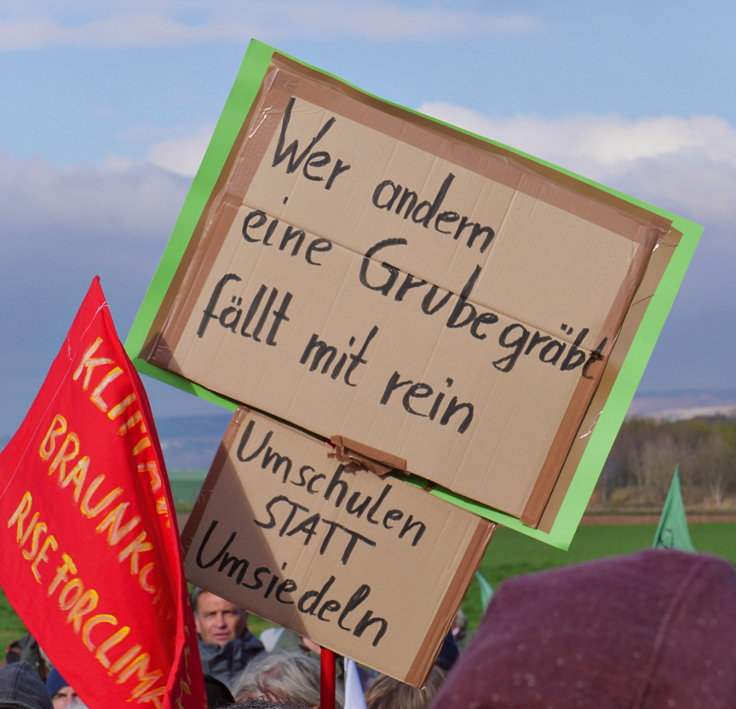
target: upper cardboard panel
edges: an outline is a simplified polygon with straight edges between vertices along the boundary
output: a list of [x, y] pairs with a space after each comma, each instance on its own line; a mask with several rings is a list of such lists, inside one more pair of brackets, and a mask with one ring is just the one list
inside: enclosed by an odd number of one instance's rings
[[[606, 404], [647, 310], [636, 304], [653, 300], [681, 242], [681, 232], [665, 216], [518, 154], [381, 101], [257, 44], [251, 51], [224, 114], [128, 344], [157, 373], [167, 371], [235, 401], [263, 410], [325, 437], [341, 435], [403, 459], [406, 469], [443, 489], [550, 533], [591, 439], [592, 424]], [[594, 479], [606, 455], [596, 454]], [[651, 258], [665, 244], [665, 258]]]

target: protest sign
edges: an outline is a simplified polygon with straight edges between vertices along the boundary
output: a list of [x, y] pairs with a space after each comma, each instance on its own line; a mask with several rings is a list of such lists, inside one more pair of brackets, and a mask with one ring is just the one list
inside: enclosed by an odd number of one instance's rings
[[166, 473], [146, 396], [137, 374], [118, 339], [99, 281], [95, 279], [32, 407], [22, 425], [0, 455], [0, 547], [2, 551], [0, 585], [23, 622], [69, 684], [89, 706], [202, 707], [206, 705], [197, 643], [183, 572], [176, 522]]
[[127, 344], [141, 370], [220, 401], [243, 402], [325, 437], [339, 435], [399, 460], [406, 470], [436, 485], [435, 493], [514, 528], [563, 547], [569, 543], [693, 251], [699, 231], [696, 226], [510, 150], [368, 96], [345, 83], [253, 43]]
[[328, 445], [302, 432], [242, 408], [234, 415], [182, 536], [187, 577], [192, 582], [344, 655], [416, 686], [423, 683], [489, 541], [494, 524], [391, 477], [384, 478], [327, 457]]

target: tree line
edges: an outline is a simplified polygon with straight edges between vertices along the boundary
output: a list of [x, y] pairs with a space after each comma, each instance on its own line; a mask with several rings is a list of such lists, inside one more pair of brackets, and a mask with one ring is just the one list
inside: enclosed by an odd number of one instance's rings
[[728, 510], [736, 508], [736, 419], [719, 416], [675, 421], [644, 418], [632, 418], [625, 421], [613, 446], [600, 478], [593, 503], [594, 507], [617, 508], [660, 508], [666, 496], [676, 466], [679, 466], [683, 500], [686, 506], [706, 510]]

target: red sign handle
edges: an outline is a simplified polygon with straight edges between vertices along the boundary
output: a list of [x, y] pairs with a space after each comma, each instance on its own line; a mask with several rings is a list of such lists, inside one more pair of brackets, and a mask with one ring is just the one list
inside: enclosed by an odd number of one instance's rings
[[325, 648], [321, 648], [320, 656], [321, 664], [320, 687], [320, 709], [335, 709], [336, 677], [336, 657], [334, 652]]

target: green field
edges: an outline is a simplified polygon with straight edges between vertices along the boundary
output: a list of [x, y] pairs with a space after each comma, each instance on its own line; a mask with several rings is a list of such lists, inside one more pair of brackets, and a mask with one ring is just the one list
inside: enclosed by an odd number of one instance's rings
[[[568, 553], [560, 551], [506, 529], [499, 529], [493, 537], [481, 565], [481, 572], [494, 588], [504, 580], [518, 575], [605, 557], [627, 553], [651, 547], [656, 525], [602, 525], [598, 526], [581, 526]], [[736, 524], [726, 523], [691, 523], [689, 527], [693, 543], [698, 550], [715, 554], [736, 563]], [[17, 638], [25, 632], [21, 622], [9, 606], [4, 596], [0, 596], [0, 640], [4, 648], [10, 640]], [[473, 581], [463, 603], [463, 609], [468, 617], [471, 629], [476, 626], [481, 614], [480, 598], [477, 582]], [[254, 633], [271, 624], [253, 617], [250, 624]]]
[[[651, 525], [581, 526], [568, 552], [563, 552], [506, 529], [499, 529], [494, 535], [479, 569], [494, 588], [505, 579], [523, 574], [600, 558], [628, 553], [649, 548], [654, 537], [656, 525]], [[736, 563], [736, 524], [726, 523], [689, 523], [689, 529], [695, 549], [717, 555]], [[481, 614], [480, 599], [477, 582], [473, 581], [461, 607], [468, 617], [471, 629], [475, 627]]]

